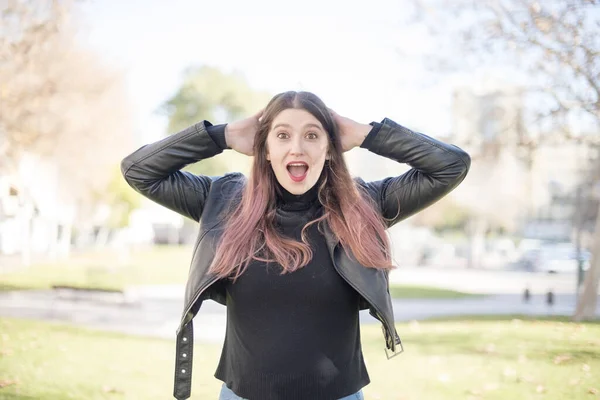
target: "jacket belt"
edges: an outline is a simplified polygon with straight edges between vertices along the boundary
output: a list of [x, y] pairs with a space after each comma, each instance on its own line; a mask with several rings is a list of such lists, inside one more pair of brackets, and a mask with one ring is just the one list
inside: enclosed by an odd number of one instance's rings
[[193, 364], [193, 343], [194, 339], [193, 330], [193, 324], [191, 320], [186, 324], [184, 325], [177, 335], [174, 387], [174, 395], [175, 399], [180, 400], [188, 399], [191, 395], [192, 366]]

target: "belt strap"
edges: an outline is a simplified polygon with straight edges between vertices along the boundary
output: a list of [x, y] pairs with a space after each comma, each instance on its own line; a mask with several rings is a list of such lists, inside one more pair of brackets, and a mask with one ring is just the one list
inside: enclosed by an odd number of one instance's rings
[[191, 320], [186, 324], [184, 325], [177, 335], [174, 387], [174, 397], [178, 400], [184, 400], [189, 398], [191, 394], [192, 366], [193, 364], [193, 342], [194, 338], [193, 331], [193, 324]]

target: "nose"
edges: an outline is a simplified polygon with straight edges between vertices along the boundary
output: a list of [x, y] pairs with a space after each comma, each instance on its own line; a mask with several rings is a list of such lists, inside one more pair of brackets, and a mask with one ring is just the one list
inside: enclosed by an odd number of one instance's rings
[[297, 137], [291, 141], [290, 154], [291, 155], [302, 155], [303, 153], [303, 144], [301, 138]]

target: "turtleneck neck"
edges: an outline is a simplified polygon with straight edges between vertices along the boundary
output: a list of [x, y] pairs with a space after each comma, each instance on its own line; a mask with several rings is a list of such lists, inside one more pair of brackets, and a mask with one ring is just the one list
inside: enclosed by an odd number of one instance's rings
[[314, 186], [304, 193], [299, 195], [295, 195], [288, 191], [277, 181], [276, 185], [277, 205], [280, 209], [288, 211], [298, 211], [307, 210], [317, 203], [318, 203], [318, 190], [322, 179], [319, 179]]

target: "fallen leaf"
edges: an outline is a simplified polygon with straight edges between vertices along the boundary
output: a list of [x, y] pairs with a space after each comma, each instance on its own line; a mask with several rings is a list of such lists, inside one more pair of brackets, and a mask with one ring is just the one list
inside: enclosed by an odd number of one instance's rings
[[599, 393], [599, 390], [595, 388], [590, 388], [588, 391], [589, 394], [593, 394], [595, 395]]
[[0, 356], [9, 356], [13, 354], [15, 352], [11, 349], [5, 348], [0, 350]]
[[488, 354], [495, 353], [496, 351], [496, 347], [494, 343], [491, 343], [487, 344], [483, 351]]
[[0, 379], [0, 388], [3, 388], [9, 386], [18, 384], [16, 380], [6, 379]]
[[106, 386], [103, 386], [102, 390], [106, 393], [116, 394], [120, 394], [125, 393], [121, 390], [113, 387]]
[[526, 363], [528, 360], [526, 355], [522, 354], [520, 354], [518, 358], [518, 362], [521, 363]]
[[566, 361], [568, 361], [572, 359], [572, 356], [569, 354], [562, 354], [564, 355], [559, 355], [555, 357], [553, 362], [557, 365], [562, 363]]
[[546, 392], [546, 388], [542, 385], [538, 385], [536, 388], [536, 392], [539, 393], [544, 393]]
[[583, 364], [582, 369], [585, 372], [590, 372], [591, 369], [589, 365], [587, 364]]

